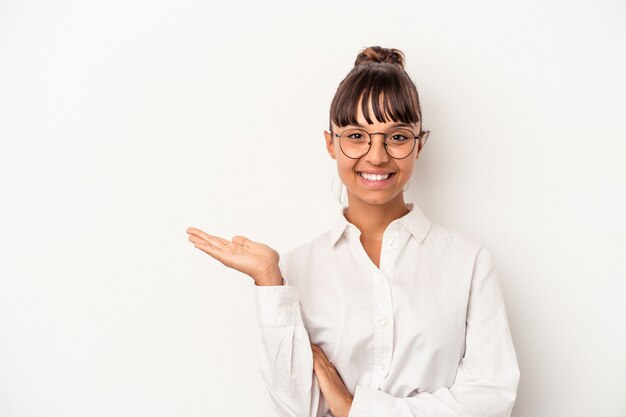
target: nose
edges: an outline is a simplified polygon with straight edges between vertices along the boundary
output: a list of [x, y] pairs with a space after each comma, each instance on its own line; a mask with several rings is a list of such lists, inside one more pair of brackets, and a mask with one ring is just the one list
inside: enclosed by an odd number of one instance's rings
[[385, 137], [384, 133], [370, 133], [370, 148], [368, 152], [365, 156], [373, 165], [379, 165], [388, 161], [389, 157], [385, 149], [384, 141]]

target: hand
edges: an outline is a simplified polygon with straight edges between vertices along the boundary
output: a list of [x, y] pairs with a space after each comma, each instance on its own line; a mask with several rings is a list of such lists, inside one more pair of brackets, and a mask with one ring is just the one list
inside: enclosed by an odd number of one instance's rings
[[227, 266], [248, 275], [254, 280], [256, 285], [282, 285], [282, 278], [278, 265], [279, 257], [279, 253], [267, 245], [249, 240], [245, 237], [237, 235], [233, 237], [232, 242], [217, 236], [210, 235], [197, 228], [190, 227], [185, 230], [189, 235], [188, 240], [194, 243], [195, 247], [200, 249]]
[[331, 411], [335, 417], [348, 417], [352, 403], [353, 397], [345, 385], [336, 369], [328, 359], [322, 349], [317, 345], [311, 343], [314, 362], [314, 371], [318, 379], [321, 391]]

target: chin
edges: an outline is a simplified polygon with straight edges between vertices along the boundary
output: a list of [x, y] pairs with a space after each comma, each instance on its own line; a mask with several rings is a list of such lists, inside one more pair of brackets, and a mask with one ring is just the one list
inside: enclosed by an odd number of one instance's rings
[[373, 205], [381, 205], [386, 204], [391, 201], [395, 199], [398, 195], [403, 193], [400, 191], [396, 192], [396, 190], [369, 190], [354, 192], [347, 188], [347, 193], [352, 200], [357, 199], [365, 203]]

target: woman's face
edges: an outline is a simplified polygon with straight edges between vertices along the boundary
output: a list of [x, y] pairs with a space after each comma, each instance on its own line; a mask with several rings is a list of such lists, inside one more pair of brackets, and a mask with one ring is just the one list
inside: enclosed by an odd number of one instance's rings
[[[367, 154], [358, 159], [348, 158], [339, 147], [339, 138], [333, 136], [330, 132], [324, 131], [326, 142], [327, 150], [332, 158], [336, 159], [339, 177], [347, 189], [349, 202], [356, 198], [368, 204], [378, 205], [385, 204], [403, 193], [403, 189], [411, 177], [415, 162], [418, 158], [424, 143], [418, 140], [411, 154], [403, 159], [395, 159], [390, 157], [384, 149], [383, 135], [378, 135], [371, 136], [371, 148]], [[362, 126], [357, 126], [371, 133], [376, 132], [386, 132], [394, 126], [395, 122], [380, 122], [375, 119], [370, 100], [369, 105], [369, 113], [374, 123], [368, 124], [361, 111], [361, 104], [358, 105], [357, 121]], [[369, 181], [361, 176], [360, 172], [373, 173], [381, 171], [393, 173], [389, 179], [378, 182]], [[350, 126], [338, 127], [332, 122], [333, 131], [339, 135]], [[420, 131], [420, 122], [412, 125], [411, 129], [416, 136]]]

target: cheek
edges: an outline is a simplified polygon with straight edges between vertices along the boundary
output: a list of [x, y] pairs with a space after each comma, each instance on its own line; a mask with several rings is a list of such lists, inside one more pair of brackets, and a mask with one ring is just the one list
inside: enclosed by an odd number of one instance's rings
[[339, 173], [342, 178], [346, 178], [354, 175], [355, 174], [354, 170], [355, 164], [356, 163], [351, 160], [346, 160], [345, 158], [339, 159], [338, 157], [337, 162], [337, 168]]
[[407, 163], [398, 164], [398, 166], [399, 172], [403, 179], [404, 178], [409, 178], [412, 174], [414, 168], [414, 164], [412, 160]]

